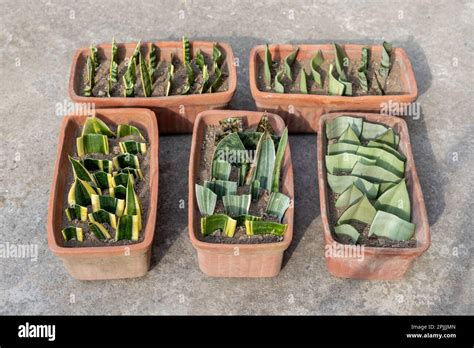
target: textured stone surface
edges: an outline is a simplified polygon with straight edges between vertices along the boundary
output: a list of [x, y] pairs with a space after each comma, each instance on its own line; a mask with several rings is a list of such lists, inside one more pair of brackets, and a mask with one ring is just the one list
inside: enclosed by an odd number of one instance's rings
[[[159, 5], [152, 1], [141, 2], [129, 7], [130, 1], [4, 1], [0, 2], [0, 97], [0, 242], [38, 244], [39, 260], [0, 258], [0, 314], [473, 314], [472, 234], [474, 149], [471, 88], [474, 81], [472, 66], [474, 48], [472, 43], [474, 2], [470, 1], [436, 1], [432, 2], [390, 1], [381, 5], [373, 1], [293, 1], [228, 1], [164, 1]], [[191, 136], [162, 136], [160, 146], [160, 182], [159, 217], [154, 248], [154, 266], [145, 278], [131, 280], [86, 282], [75, 281], [66, 273], [60, 261], [48, 251], [45, 230], [48, 197], [56, 151], [57, 135], [61, 120], [57, 105], [67, 102], [67, 82], [74, 49], [94, 43], [109, 42], [113, 36], [119, 41], [161, 39], [179, 39], [182, 34], [191, 38], [230, 42], [239, 60], [238, 89], [231, 107], [251, 110], [255, 108], [248, 86], [248, 56], [251, 47], [265, 42], [318, 43], [337, 41], [343, 43], [379, 43], [384, 39], [406, 49], [412, 61], [418, 83], [422, 113], [419, 119], [407, 118], [414, 154], [427, 206], [431, 226], [432, 246], [415, 264], [403, 280], [395, 282], [375, 282], [336, 279], [326, 272], [317, 189], [315, 135], [290, 136], [296, 180], [296, 236], [286, 256], [286, 264], [280, 275], [273, 279], [214, 279], [205, 277], [198, 269], [196, 255], [187, 237], [187, 208], [180, 209], [180, 200], [187, 201], [187, 173]]]

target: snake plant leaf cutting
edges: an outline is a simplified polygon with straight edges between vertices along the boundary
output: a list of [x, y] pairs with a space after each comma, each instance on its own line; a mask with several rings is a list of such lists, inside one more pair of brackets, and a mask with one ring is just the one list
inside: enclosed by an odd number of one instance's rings
[[140, 51], [139, 58], [139, 66], [141, 81], [144, 96], [146, 97], [150, 97], [152, 93], [152, 80], [149, 73], [149, 68], [144, 58], [142, 53]]
[[378, 198], [374, 205], [377, 210], [382, 210], [389, 213], [396, 215], [401, 218], [409, 222], [411, 217], [411, 206], [408, 192], [405, 180], [401, 180], [398, 184], [388, 189], [381, 195]]
[[88, 117], [83, 127], [82, 133], [82, 136], [90, 134], [96, 134], [105, 135], [109, 137], [111, 137], [115, 136], [115, 134], [103, 121], [96, 117], [92, 116], [93, 117]]
[[345, 86], [342, 82], [341, 83], [335, 75], [334, 77], [334, 66], [331, 64], [329, 68], [329, 73], [328, 71], [329, 79], [329, 84], [328, 91], [329, 95], [337, 96], [341, 96], [344, 94]]
[[306, 76], [307, 76], [305, 71], [303, 67], [301, 70], [300, 79], [300, 92], [303, 94], [308, 94], [307, 80]]
[[98, 50], [96, 46], [92, 45], [90, 47], [90, 57], [94, 67], [94, 69], [97, 69], [99, 67], [100, 63], [99, 57], [98, 54]]
[[280, 93], [285, 93], [283, 82], [283, 77], [284, 71], [282, 70], [276, 73], [278, 74], [275, 75], [274, 88], [275, 92]]
[[355, 203], [364, 196], [364, 194], [354, 183], [342, 193], [338, 198], [335, 204], [336, 209], [337, 208], [341, 208], [350, 206]]
[[196, 184], [195, 186], [197, 202], [198, 204], [199, 210], [202, 216], [208, 216], [213, 215], [215, 208], [217, 200], [217, 195], [210, 189], [201, 185]]
[[116, 61], [117, 59], [117, 55], [118, 47], [116, 43], [115, 39], [112, 40], [111, 57], [109, 71], [107, 94], [110, 98], [111, 95], [114, 83], [116, 83], [118, 79], [118, 65]]
[[358, 74], [359, 84], [362, 89], [367, 94], [369, 90], [368, 73], [369, 54], [370, 54], [369, 48], [362, 48], [360, 65], [358, 70]]
[[124, 154], [127, 153], [134, 154], [134, 155], [139, 153], [143, 155], [146, 154], [146, 143], [136, 142], [138, 141], [128, 140], [130, 141], [119, 142], [120, 151]]
[[[394, 129], [385, 125], [368, 122], [361, 118], [346, 116], [340, 116], [325, 122], [326, 138], [332, 142], [327, 147], [327, 153], [325, 161], [327, 174], [327, 182], [333, 197], [329, 200], [332, 207], [330, 211], [331, 221], [337, 221], [333, 226], [333, 232], [338, 237], [348, 237], [352, 243], [368, 244], [375, 238], [384, 238], [394, 242], [412, 239], [416, 227], [411, 221], [411, 203], [406, 181], [403, 177], [405, 172], [405, 156], [398, 150], [399, 136]], [[354, 134], [359, 144], [346, 142], [349, 137], [355, 143]], [[399, 247], [406, 247], [402, 243]], [[342, 131], [345, 126], [346, 130]]]
[[158, 65], [157, 54], [156, 46], [152, 43], [150, 43], [149, 46], [148, 61], [149, 73], [151, 80], [152, 84], [155, 80], [155, 73]]
[[380, 237], [384, 237], [388, 238], [392, 240], [399, 241], [408, 240], [412, 238], [415, 232], [416, 225], [412, 223], [402, 219], [395, 215], [379, 210], [376, 215], [371, 225], [369, 232], [369, 236], [374, 234]]
[[89, 222], [88, 227], [89, 230], [100, 240], [112, 239], [109, 233], [105, 227], [99, 223], [95, 222]]
[[296, 48], [296, 49], [285, 57], [284, 62], [284, 74], [291, 80], [293, 80], [292, 75], [291, 69], [296, 59], [297, 53], [298, 55], [299, 48]]
[[202, 217], [201, 220], [201, 229], [203, 236], [209, 235], [210, 234], [217, 230], [221, 230], [225, 236], [229, 237], [233, 237], [237, 225], [237, 221], [228, 216], [224, 214], [214, 214], [214, 215]]
[[[141, 131], [137, 127], [126, 124], [121, 124], [117, 126], [116, 132], [108, 125], [98, 117], [88, 117], [85, 121], [80, 135], [76, 140], [77, 145], [76, 154], [69, 154], [73, 177], [67, 197], [67, 204], [64, 209], [65, 216], [70, 224], [63, 229], [63, 237], [68, 246], [78, 246], [70, 243], [92, 243], [91, 241], [107, 243], [107, 245], [119, 240], [128, 240], [134, 242], [139, 240], [144, 211], [135, 188], [135, 184], [145, 180], [139, 159], [147, 156], [147, 143]], [[109, 141], [114, 141], [114, 154], [119, 148], [121, 153], [115, 156], [109, 153]], [[97, 158], [95, 154], [100, 154], [101, 158]], [[135, 61], [132, 56], [130, 62]]]
[[94, 87], [95, 83], [95, 66], [93, 61], [91, 57], [88, 57], [87, 60], [86, 64], [87, 72], [87, 77], [88, 85], [85, 87], [84, 92], [84, 96], [88, 97], [92, 96], [92, 91]]
[[117, 138], [125, 137], [130, 135], [139, 137], [141, 141], [146, 139], [144, 137], [138, 128], [132, 125], [128, 125], [122, 124], [118, 126], [117, 131]]
[[266, 208], [266, 214], [277, 217], [280, 223], [286, 211], [290, 205], [290, 198], [284, 194], [279, 192], [272, 192]]
[[[343, 48], [339, 45], [335, 43], [334, 45], [335, 61], [336, 70], [338, 75], [338, 82], [340, 83], [339, 87], [340, 89], [340, 84], [344, 86], [343, 90], [343, 94], [346, 95], [352, 96], [352, 84], [348, 81], [345, 69], [349, 64], [349, 59], [346, 54]], [[331, 72], [329, 76], [333, 76], [335, 78]], [[335, 94], [338, 95], [342, 95], [342, 94]], [[339, 88], [337, 92], [339, 93]]]
[[190, 43], [187, 37], [183, 36], [182, 38], [183, 52], [183, 61], [186, 63], [190, 63], [191, 59], [190, 44]]
[[315, 85], [321, 88], [323, 85], [322, 77], [320, 71], [320, 67], [324, 61], [323, 55], [321, 50], [318, 50], [318, 51], [315, 55], [311, 61], [311, 72]]
[[223, 58], [222, 52], [220, 50], [216, 41], [213, 45], [212, 57], [213, 61], [216, 65], [216, 66], [220, 68], [222, 64]]
[[354, 204], [345, 210], [343, 214], [340, 217], [337, 222], [338, 225], [347, 223], [351, 221], [357, 221], [363, 223], [370, 224], [373, 220], [376, 214], [376, 210], [365, 195]]
[[125, 73], [122, 78], [123, 79], [124, 89], [124, 96], [127, 97], [133, 97], [134, 95], [134, 90], [137, 79], [136, 70], [137, 66], [136, 65], [136, 61], [133, 57], [129, 60], [129, 64]]
[[138, 241], [140, 232], [140, 217], [136, 215], [124, 215], [119, 217], [115, 237], [115, 241], [123, 240], [127, 240]]
[[171, 91], [172, 83], [173, 78], [174, 74], [173, 55], [171, 55], [170, 63], [169, 63], [167, 71], [167, 80], [166, 91], [165, 96], [169, 96]]
[[272, 56], [267, 43], [266, 45], [265, 43], [265, 48], [264, 67], [264, 77], [266, 84], [270, 86], [272, 83], [272, 77], [271, 68], [273, 63], [272, 60]]
[[360, 234], [354, 227], [349, 224], [342, 224], [341, 225], [337, 225], [334, 229], [336, 234], [339, 235], [345, 235], [350, 237], [355, 244], [358, 240], [360, 236]]
[[282, 224], [271, 221], [251, 220], [247, 220], [245, 223], [246, 230], [248, 235], [252, 236], [253, 235], [268, 234], [272, 234], [278, 236], [283, 236], [286, 231], [288, 224]]
[[379, 72], [381, 76], [385, 77], [388, 76], [390, 69], [390, 59], [392, 48], [392, 44], [387, 42], [383, 42], [382, 48], [382, 53]]
[[83, 231], [81, 227], [72, 226], [68, 226], [61, 231], [64, 239], [66, 241], [68, 241], [72, 239], [76, 239], [77, 241], [82, 242], [83, 240]]
[[99, 134], [87, 134], [76, 139], [77, 152], [79, 156], [83, 156], [87, 154], [92, 154], [96, 153], [109, 154], [109, 146], [107, 136]]
[[280, 138], [278, 143], [278, 147], [275, 158], [275, 162], [274, 169], [272, 177], [272, 192], [278, 192], [280, 187], [280, 173], [288, 141], [288, 128], [286, 127], [283, 132]]
[[210, 92], [211, 93], [218, 90], [222, 84], [223, 82], [223, 77], [222, 70], [218, 67], [216, 63], [215, 62], [213, 66], [214, 68], [214, 72], [215, 76], [214, 81], [213, 81], [209, 90]]
[[107, 211], [103, 209], [98, 210], [87, 215], [88, 218], [90, 222], [94, 222], [102, 224], [105, 223], [109, 224], [111, 227], [115, 229], [117, 225], [117, 215], [113, 213]]
[[356, 145], [360, 145], [360, 141], [358, 137], [350, 125], [347, 128], [341, 136], [339, 137], [338, 142], [339, 143], [346, 143]]
[[215, 238], [225, 238], [219, 243], [227, 243], [228, 238], [248, 238], [250, 243], [258, 243], [262, 237], [254, 239], [253, 235], [262, 235], [267, 236], [265, 240], [274, 241], [285, 233], [287, 226], [284, 222], [285, 214], [290, 205], [291, 198], [280, 192], [280, 177], [288, 141], [288, 132], [286, 128], [280, 135], [276, 135], [272, 126], [272, 121], [264, 114], [257, 125], [251, 128], [246, 127], [242, 118], [230, 117], [219, 121], [218, 125], [208, 126], [212, 131], [213, 137], [208, 136], [202, 151], [208, 155], [212, 154], [212, 163], [207, 169], [202, 185], [196, 184], [195, 189], [196, 200], [201, 217], [201, 235], [204, 241], [216, 242]]
[[74, 220], [87, 221], [88, 215], [88, 208], [75, 204], [73, 204], [65, 209], [65, 213], [68, 221], [71, 222]]
[[224, 208], [225, 213], [231, 217], [235, 218], [235, 217], [248, 214], [251, 202], [251, 194], [245, 195], [227, 195], [222, 197]]
[[204, 56], [201, 51], [200, 49], [199, 49], [196, 54], [195, 60], [196, 64], [203, 73], [204, 67], [207, 67]]

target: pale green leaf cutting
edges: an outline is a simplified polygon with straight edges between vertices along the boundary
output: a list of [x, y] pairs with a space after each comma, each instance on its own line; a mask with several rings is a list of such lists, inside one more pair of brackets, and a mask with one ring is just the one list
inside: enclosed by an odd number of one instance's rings
[[349, 60], [343, 48], [339, 44], [335, 43], [334, 44], [334, 50], [335, 60], [336, 70], [339, 76], [342, 80], [347, 80], [347, 79], [344, 68], [349, 65]]
[[359, 201], [351, 206], [345, 210], [338, 220], [337, 225], [348, 223], [351, 221], [356, 221], [367, 224], [371, 224], [376, 214], [376, 210], [369, 201], [365, 195]]
[[333, 143], [328, 145], [327, 147], [328, 151], [328, 155], [334, 155], [339, 154], [345, 152], [349, 153], [356, 154], [359, 146], [347, 143], [343, 143], [337, 142], [339, 143]]
[[299, 48], [297, 48], [289, 54], [284, 58], [284, 61], [283, 70], [286, 76], [291, 80], [293, 80], [292, 75], [291, 68], [295, 60], [299, 50]]
[[376, 141], [369, 141], [367, 144], [368, 147], [374, 147], [381, 148], [388, 152], [389, 152], [395, 156], [400, 160], [405, 162], [406, 161], [406, 157], [401, 153], [390, 146]]
[[213, 81], [209, 90], [211, 93], [215, 92], [219, 89], [223, 82], [223, 75], [221, 70], [217, 65], [215, 62], [213, 65], [215, 73], [215, 76], [214, 81]]
[[408, 240], [412, 238], [415, 232], [415, 224], [406, 221], [402, 219], [395, 215], [379, 210], [376, 215], [371, 225], [369, 232], [369, 236], [374, 234], [380, 237], [385, 237], [397, 241]]
[[283, 70], [281, 70], [275, 75], [274, 88], [275, 92], [280, 93], [284, 93], [284, 86], [282, 81], [283, 75]]
[[317, 86], [321, 88], [323, 84], [322, 83], [322, 78], [320, 72], [318, 71], [321, 65], [324, 61], [323, 55], [321, 50], [318, 50], [318, 51], [315, 55], [311, 61], [311, 71], [313, 78], [314, 82]]
[[284, 194], [279, 192], [272, 192], [272, 193], [266, 207], [266, 213], [271, 216], [276, 216], [281, 223], [281, 221], [284, 215], [290, 204], [290, 198]]
[[260, 181], [260, 187], [269, 191], [271, 191], [272, 186], [273, 174], [276, 159], [275, 148], [272, 138], [268, 132], [266, 132], [262, 135], [259, 146], [260, 150], [256, 152], [258, 157], [256, 160], [257, 162], [255, 170], [255, 175], [253, 179]]
[[335, 204], [335, 207], [338, 208], [346, 207], [351, 205], [358, 201], [364, 194], [361, 190], [357, 188], [357, 187], [354, 183], [342, 193], [338, 198]]
[[354, 131], [352, 127], [348, 125], [347, 129], [344, 132], [339, 138], [338, 141], [338, 143], [347, 143], [355, 145], [360, 145], [360, 141], [357, 135]]
[[375, 164], [375, 160], [371, 160], [355, 154], [347, 153], [343, 153], [335, 155], [326, 155], [325, 158], [326, 168], [328, 172], [332, 174], [347, 173], [351, 172], [356, 163], [362, 160], [366, 163]]
[[394, 148], [397, 148], [399, 141], [399, 136], [394, 133], [393, 129], [390, 128], [384, 133], [374, 139], [374, 141], [382, 143], [390, 146]]
[[352, 226], [349, 224], [344, 224], [336, 226], [335, 226], [334, 230], [337, 235], [345, 235], [350, 237], [354, 243], [356, 243], [360, 236], [359, 232]]
[[389, 171], [377, 165], [373, 165], [365, 164], [359, 161], [354, 166], [352, 170], [351, 175], [358, 176], [363, 178], [367, 180], [379, 183], [384, 182], [397, 182], [402, 178]]
[[389, 213], [396, 215], [401, 218], [409, 222], [411, 218], [411, 205], [409, 196], [405, 180], [401, 180], [398, 184], [387, 190], [380, 196], [374, 204], [374, 207], [378, 210], [382, 210]]
[[239, 163], [240, 158], [247, 155], [246, 150], [237, 132], [234, 132], [227, 135], [222, 139], [221, 139], [217, 145], [213, 156], [213, 160], [219, 159], [220, 160], [226, 161], [232, 164], [235, 163]]
[[213, 44], [213, 50], [212, 55], [213, 61], [219, 69], [221, 66], [223, 61], [223, 57], [222, 53], [219, 48], [217, 43], [215, 41]]
[[327, 173], [327, 178], [328, 184], [332, 191], [336, 193], [341, 194], [349, 187], [354, 183], [369, 199], [376, 199], [379, 189], [379, 184], [372, 183], [362, 178], [355, 176], [350, 175], [338, 176]]
[[334, 75], [334, 68], [332, 64], [331, 64], [329, 68], [329, 73], [328, 71], [329, 79], [328, 92], [330, 95], [337, 96], [342, 96], [344, 93], [345, 85], [338, 80]]
[[405, 166], [404, 162], [391, 153], [382, 148], [373, 147], [369, 147], [359, 146], [357, 150], [357, 154], [371, 159], [375, 159], [377, 165], [393, 173], [398, 176], [403, 176], [404, 172]]
[[214, 159], [212, 163], [212, 171], [211, 169], [213, 179], [228, 181], [230, 176], [232, 165], [228, 162], [223, 160], [215, 159]]
[[362, 133], [362, 138], [366, 140], [372, 140], [384, 134], [388, 129], [389, 128], [383, 125], [369, 122], [363, 122]]
[[390, 58], [392, 50], [392, 44], [384, 41], [382, 47], [382, 53], [379, 72], [381, 76], [385, 77], [388, 76], [390, 69]]
[[248, 215], [251, 201], [251, 197], [250, 193], [245, 195], [227, 195], [222, 197], [224, 208], [225, 213], [231, 217], [235, 218], [235, 217], [243, 215]]
[[370, 59], [369, 56], [370, 53], [369, 48], [363, 47], [361, 53], [361, 60], [360, 65], [358, 70], [358, 74], [359, 84], [361, 88], [364, 92], [368, 93], [369, 89], [368, 74], [368, 63]]
[[274, 169], [273, 171], [272, 190], [274, 192], [278, 192], [280, 188], [280, 176], [281, 168], [283, 161], [288, 141], [288, 130], [286, 126], [279, 141], [278, 146], [278, 148], [276, 153]]
[[93, 61], [90, 55], [87, 59], [86, 65], [87, 69], [87, 76], [88, 84], [85, 88], [84, 91], [84, 97], [88, 97], [92, 96], [92, 91], [94, 87], [95, 83], [95, 66]]
[[219, 199], [224, 196], [229, 195], [235, 195], [237, 191], [237, 182], [231, 181], [217, 180], [214, 180], [210, 181], [206, 181], [204, 182], [204, 186], [210, 189], [215, 193], [217, 194], [218, 199]]
[[195, 187], [197, 203], [198, 203], [199, 210], [202, 216], [211, 216], [214, 212], [217, 200], [217, 195], [212, 191], [210, 189], [200, 185], [196, 184]]
[[265, 49], [264, 68], [264, 75], [265, 83], [269, 86], [271, 86], [272, 82], [271, 69], [273, 63], [271, 53], [269, 49], [268, 44], [265, 44]]
[[359, 137], [361, 133], [363, 126], [363, 120], [362, 118], [347, 116], [340, 116], [325, 123], [326, 135], [327, 139], [339, 138], [347, 128], [349, 126], [354, 130], [355, 134]]
[[303, 94], [308, 94], [307, 81], [306, 73], [304, 69], [304, 68], [301, 69], [300, 78], [300, 92]]

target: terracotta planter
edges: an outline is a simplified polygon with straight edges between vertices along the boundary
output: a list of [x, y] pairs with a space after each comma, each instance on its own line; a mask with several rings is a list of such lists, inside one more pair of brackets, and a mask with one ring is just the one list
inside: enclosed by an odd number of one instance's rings
[[69, 273], [76, 279], [85, 280], [111, 279], [139, 277], [147, 273], [150, 263], [152, 242], [154, 237], [158, 198], [158, 127], [154, 113], [146, 109], [129, 108], [131, 109], [96, 109], [96, 116], [110, 124], [131, 123], [141, 128], [148, 141], [150, 154], [150, 176], [149, 185], [150, 199], [147, 216], [143, 226], [144, 240], [138, 243], [129, 245], [100, 247], [65, 247], [61, 233], [64, 208], [65, 193], [69, 189], [66, 187], [67, 173], [72, 169], [68, 159], [68, 154], [72, 153], [75, 144], [78, 128], [82, 127], [87, 117], [74, 114], [67, 115], [63, 120], [60, 132], [57, 157], [51, 189], [48, 211], [48, 221], [47, 225], [49, 249], [62, 260]]
[[405, 176], [412, 206], [412, 222], [416, 224], [415, 238], [418, 244], [413, 248], [396, 248], [364, 247], [363, 259], [351, 257], [331, 257], [326, 254], [326, 261], [329, 272], [336, 276], [346, 278], [395, 280], [402, 277], [415, 259], [427, 250], [430, 245], [430, 237], [429, 224], [424, 201], [411, 149], [411, 145], [406, 122], [400, 118], [370, 113], [335, 113], [323, 115], [320, 120], [317, 138], [318, 178], [321, 213], [326, 251], [331, 246], [342, 247], [332, 236], [329, 223], [329, 209], [327, 180], [325, 163], [326, 145], [325, 126], [326, 122], [339, 116], [346, 115], [361, 117], [368, 121], [383, 124], [394, 129], [400, 136], [399, 151], [405, 155], [407, 159], [406, 163]]
[[[198, 113], [205, 110], [225, 108], [231, 100], [237, 85], [237, 75], [232, 48], [229, 44], [219, 42], [220, 49], [224, 53], [228, 69], [228, 90], [224, 92], [187, 95], [177, 95], [165, 97], [135, 97], [131, 98], [119, 97], [83, 97], [80, 93], [80, 75], [84, 69], [89, 51], [88, 47], [78, 49], [74, 55], [69, 82], [69, 96], [75, 103], [94, 103], [96, 107], [102, 108], [109, 107], [141, 107], [148, 108], [155, 112], [162, 133], [191, 133], [195, 119]], [[165, 42], [153, 42], [157, 47], [160, 61], [169, 61], [171, 52], [182, 60], [182, 41]], [[138, 43], [117, 43], [119, 58], [129, 57]], [[191, 45], [191, 52], [201, 49], [205, 53], [212, 54], [212, 42], [193, 41]], [[111, 44], [97, 45], [100, 59], [105, 59], [110, 57]], [[142, 52], [147, 53], [148, 49], [147, 43], [143, 43]]]
[[[383, 103], [410, 103], [416, 100], [417, 94], [417, 85], [411, 65], [406, 52], [401, 48], [393, 48], [394, 60], [400, 64], [403, 94], [397, 95], [373, 96], [339, 96], [296, 94], [283, 94], [266, 92], [258, 90], [258, 67], [263, 63], [265, 46], [261, 45], [253, 48], [250, 54], [249, 78], [251, 91], [258, 110], [273, 112], [282, 116], [288, 126], [289, 132], [313, 133], [317, 132], [320, 116], [325, 113], [333, 111], [372, 111], [379, 112]], [[320, 48], [325, 59], [334, 60], [333, 45], [269, 45], [273, 60], [279, 60], [283, 58], [297, 47], [301, 48], [298, 53], [297, 60], [311, 59]], [[342, 45], [350, 59], [355, 58], [360, 59], [361, 49], [364, 45]], [[371, 47], [372, 56], [376, 57], [381, 55], [381, 45]]]
[[[197, 237], [200, 233], [200, 215], [195, 196], [195, 186], [198, 175], [198, 171], [201, 159], [201, 146], [206, 125], [218, 125], [219, 120], [231, 117], [242, 117], [248, 126], [252, 127], [257, 125], [263, 113], [259, 112], [217, 110], [215, 111], [206, 111], [199, 114], [194, 127], [189, 169], [189, 189], [188, 202], [189, 206], [188, 217], [189, 236], [194, 247], [197, 251], [200, 270], [207, 275], [217, 277], [272, 277], [277, 275], [280, 271], [284, 252], [290, 244], [293, 234], [294, 209], [291, 203], [282, 221], [289, 225], [282, 241], [277, 243], [255, 244], [217, 244], [200, 241]], [[288, 143], [282, 167], [281, 192], [294, 199], [293, 172], [289, 145]], [[277, 134], [281, 134], [285, 127], [283, 120], [277, 115], [267, 113], [272, 126]]]

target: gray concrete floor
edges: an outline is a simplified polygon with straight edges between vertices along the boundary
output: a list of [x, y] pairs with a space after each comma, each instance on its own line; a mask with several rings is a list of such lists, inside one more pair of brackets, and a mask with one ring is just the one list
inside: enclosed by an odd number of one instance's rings
[[[4, 258], [0, 260], [0, 314], [473, 314], [472, 232], [474, 152], [472, 110], [474, 6], [473, 1], [293, 1], [163, 1], [160, 5], [152, 1], [132, 3], [128, 1], [21, 1], [1, 0], [0, 5], [1, 113], [0, 136], [0, 242], [18, 244], [35, 243], [39, 249], [38, 260]], [[406, 49], [411, 59], [418, 83], [422, 113], [419, 119], [408, 119], [413, 150], [427, 206], [433, 245], [413, 266], [404, 279], [398, 282], [342, 280], [329, 275], [325, 266], [316, 172], [315, 135], [292, 135], [291, 141], [296, 183], [296, 212], [295, 238], [286, 256], [286, 265], [275, 279], [214, 279], [204, 276], [198, 269], [196, 255], [187, 237], [187, 209], [180, 209], [179, 202], [187, 199], [187, 172], [191, 136], [163, 136], [160, 141], [160, 180], [159, 219], [154, 247], [154, 266], [145, 278], [115, 281], [80, 282], [69, 277], [59, 260], [48, 251], [46, 237], [47, 205], [61, 117], [56, 115], [57, 105], [67, 102], [67, 85], [71, 60], [75, 49], [93, 43], [109, 42], [113, 36], [119, 41], [162, 39], [179, 39], [183, 34], [191, 38], [230, 42], [239, 61], [238, 89], [231, 106], [236, 109], [255, 109], [248, 86], [248, 55], [252, 46], [266, 42], [277, 43], [379, 43], [384, 39]]]

